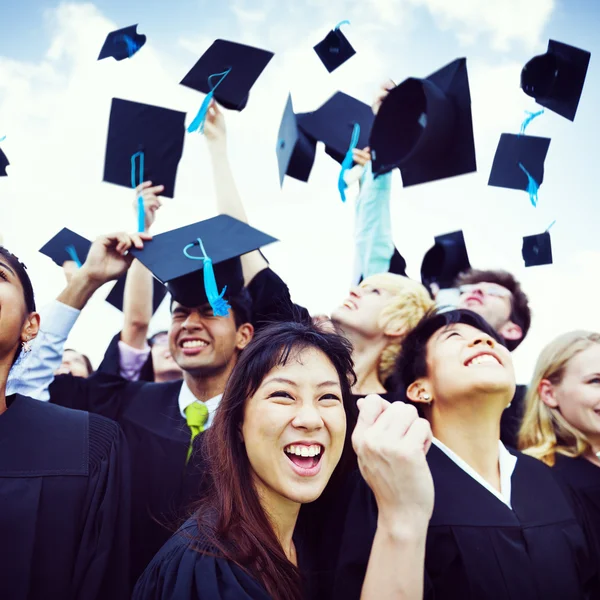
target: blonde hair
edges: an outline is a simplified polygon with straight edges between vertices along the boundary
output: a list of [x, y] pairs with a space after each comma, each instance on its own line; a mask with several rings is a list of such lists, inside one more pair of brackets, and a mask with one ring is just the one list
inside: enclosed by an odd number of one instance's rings
[[372, 275], [361, 282], [360, 287], [371, 286], [383, 289], [392, 295], [392, 299], [386, 307], [382, 310], [378, 324], [382, 329], [392, 328], [404, 331], [402, 336], [392, 338], [381, 354], [379, 359], [378, 372], [380, 381], [384, 382], [393, 373], [395, 362], [401, 350], [404, 336], [415, 327], [428, 310], [433, 307], [433, 302], [426, 288], [418, 282], [397, 274], [387, 273]]
[[548, 380], [554, 385], [560, 384], [564, 376], [568, 363], [578, 354], [595, 344], [600, 344], [600, 334], [586, 331], [578, 330], [561, 335], [545, 347], [539, 357], [535, 369], [533, 378], [525, 399], [525, 412], [519, 434], [519, 448], [524, 452], [542, 461], [550, 466], [554, 466], [556, 453], [575, 458], [580, 456], [591, 449], [591, 445], [583, 433], [568, 423], [557, 408], [551, 408], [542, 401], [539, 392], [539, 387], [542, 380]]

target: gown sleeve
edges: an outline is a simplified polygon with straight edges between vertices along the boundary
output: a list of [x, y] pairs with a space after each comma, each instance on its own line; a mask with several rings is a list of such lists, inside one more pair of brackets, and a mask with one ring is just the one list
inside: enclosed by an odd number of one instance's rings
[[130, 512], [130, 497], [127, 447], [121, 428], [114, 422], [96, 415], [89, 415], [89, 466], [88, 487], [81, 519], [81, 532], [80, 543], [74, 567], [73, 583], [74, 597], [78, 600], [101, 600], [107, 598], [114, 600], [125, 600], [130, 597], [131, 587], [129, 564]]
[[122, 377], [130, 381], [154, 381], [154, 375], [152, 363], [152, 359], [149, 348], [142, 351], [128, 347], [121, 339], [121, 331], [112, 338], [106, 351], [102, 361], [97, 371], [111, 375]]
[[172, 537], [155, 557], [138, 581], [131, 600], [269, 600], [269, 595], [259, 583], [238, 566], [226, 560], [207, 553], [203, 553], [191, 547], [192, 541], [190, 530], [184, 527]]

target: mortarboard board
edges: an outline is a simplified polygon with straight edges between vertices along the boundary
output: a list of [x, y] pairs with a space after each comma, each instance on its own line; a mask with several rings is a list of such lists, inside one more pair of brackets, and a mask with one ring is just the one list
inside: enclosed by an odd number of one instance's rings
[[[107, 302], [122, 312], [123, 310], [124, 293], [125, 287], [126, 275], [119, 278], [106, 298], [106, 302]], [[167, 293], [166, 288], [157, 279], [153, 278], [153, 301], [152, 314], [155, 314]]]
[[403, 187], [455, 176], [476, 171], [476, 163], [471, 110], [471, 104], [466, 59], [461, 57], [424, 79], [410, 78], [391, 90], [382, 103], [371, 130], [370, 143], [374, 174], [379, 175], [390, 171], [397, 166], [401, 170]]
[[276, 150], [279, 168], [280, 184], [282, 186], [285, 175], [307, 182], [314, 162], [316, 150], [316, 141], [307, 136], [299, 125], [300, 116], [294, 113], [291, 94], [288, 98], [279, 130]]
[[87, 257], [91, 244], [89, 240], [67, 228], [63, 228], [40, 249], [40, 252], [50, 258], [61, 268], [66, 261], [74, 261], [80, 266], [84, 263]]
[[540, 266], [553, 263], [551, 240], [549, 231], [542, 232], [544, 233], [523, 237], [522, 255], [525, 262], [525, 267]]
[[435, 237], [435, 244], [425, 255], [421, 268], [421, 281], [428, 289], [433, 282], [443, 289], [452, 287], [458, 275], [462, 272], [471, 268], [462, 230]]
[[103, 45], [97, 60], [101, 60], [112, 56], [115, 60], [119, 61], [127, 58], [131, 58], [146, 42], [146, 36], [142, 34], [137, 34], [137, 24], [120, 29], [109, 33]]
[[554, 40], [549, 40], [547, 52], [531, 59], [524, 67], [521, 74], [521, 87], [526, 94], [534, 98], [537, 103], [570, 120], [574, 120], [584, 84], [591, 55], [588, 51], [582, 50]]
[[[222, 307], [218, 300], [236, 295], [243, 289], [244, 283], [241, 262], [239, 257], [278, 240], [228, 215], [219, 216], [158, 235], [144, 245], [142, 250], [132, 249], [132, 254], [142, 262], [167, 289], [178, 303], [191, 307], [200, 306], [208, 301], [218, 315], [215, 305]], [[213, 290], [208, 289], [212, 286], [207, 280], [214, 271], [212, 282]], [[211, 260], [207, 263], [205, 257]]]
[[353, 134], [354, 125], [358, 123], [360, 130], [356, 147], [361, 148], [368, 146], [369, 135], [375, 118], [370, 106], [342, 92], [337, 92], [319, 108], [313, 112], [304, 114], [300, 123], [301, 129], [310, 137], [325, 144], [326, 152], [338, 162], [342, 163], [348, 151]]
[[544, 162], [549, 148], [550, 138], [503, 133], [501, 137], [496, 151], [489, 178], [488, 185], [525, 191], [529, 192], [532, 204], [537, 205], [537, 190], [542, 183], [544, 174]]
[[343, 21], [328, 33], [324, 40], [315, 45], [314, 49], [323, 64], [329, 73], [333, 72], [336, 69], [353, 56], [356, 52], [339, 27], [344, 24], [349, 24], [349, 21]]
[[144, 181], [151, 180], [156, 185], [164, 185], [163, 195], [170, 198], [174, 196], [177, 168], [182, 155], [185, 131], [185, 113], [151, 105], [113, 98], [110, 116], [104, 170], [104, 181], [127, 187], [135, 187]]
[[206, 94], [211, 94], [219, 104], [228, 109], [240, 111], [244, 109], [247, 103], [250, 90], [274, 55], [274, 53], [257, 48], [233, 42], [217, 39], [180, 82], [180, 84]]
[[7, 176], [6, 167], [10, 165], [10, 164], [6, 156], [2, 150], [1, 148], [0, 151], [0, 176]]

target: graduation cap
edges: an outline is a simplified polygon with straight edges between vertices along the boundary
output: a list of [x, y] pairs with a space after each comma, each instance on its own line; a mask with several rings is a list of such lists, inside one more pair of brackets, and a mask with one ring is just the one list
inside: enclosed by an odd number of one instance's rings
[[348, 40], [339, 28], [343, 25], [351, 23], [348, 21], [341, 21], [334, 29], [329, 32], [325, 38], [314, 47], [315, 51], [328, 72], [331, 73], [354, 55], [356, 52]]
[[10, 165], [10, 164], [6, 156], [2, 150], [1, 148], [0, 151], [0, 176], [7, 176], [6, 167]]
[[176, 301], [188, 307], [197, 307], [209, 302], [215, 314], [224, 317], [228, 312], [227, 298], [240, 293], [244, 286], [244, 282], [240, 256], [278, 240], [242, 222], [227, 215], [220, 215], [212, 218], [158, 235], [144, 245], [142, 250], [132, 249], [131, 253], [142, 262], [167, 289]]
[[544, 171], [544, 162], [549, 148], [550, 138], [503, 133], [501, 136], [492, 165], [488, 185], [525, 191], [529, 193], [532, 204], [536, 207], [537, 201], [537, 190], [543, 181]]
[[535, 99], [537, 103], [570, 120], [574, 120], [584, 84], [590, 59], [591, 53], [557, 41], [549, 40], [547, 52], [533, 58], [526, 64], [521, 73], [521, 87], [525, 93]]
[[[118, 279], [116, 283], [106, 298], [106, 302], [107, 302], [122, 312], [124, 303], [124, 294], [126, 278], [126, 275]], [[167, 291], [163, 284], [158, 281], [157, 279], [153, 278], [153, 301], [152, 314], [155, 314], [167, 293]]]
[[115, 60], [120, 61], [127, 58], [131, 58], [146, 42], [146, 36], [142, 34], [137, 34], [137, 24], [120, 29], [109, 33], [103, 45], [97, 60], [101, 60], [112, 56]]
[[471, 268], [462, 230], [435, 237], [435, 244], [425, 255], [421, 268], [421, 281], [428, 289], [432, 283], [436, 283], [440, 288], [451, 288], [459, 274]]
[[283, 185], [283, 181], [286, 175], [304, 182], [308, 181], [314, 162], [316, 150], [316, 141], [308, 136], [299, 125], [300, 116], [294, 113], [291, 95], [289, 95], [279, 130], [276, 150], [279, 169], [280, 185]]
[[471, 104], [466, 59], [461, 57], [424, 79], [410, 78], [391, 90], [382, 103], [371, 130], [370, 143], [374, 175], [381, 175], [399, 166], [404, 187], [459, 175], [476, 171], [476, 163], [471, 110]]
[[540, 266], [553, 263], [551, 240], [549, 231], [542, 232], [544, 233], [523, 237], [522, 255], [525, 262], [525, 267]]
[[67, 228], [63, 228], [40, 249], [40, 252], [53, 260], [59, 267], [63, 266], [66, 261], [75, 261], [80, 267], [86, 260], [91, 244], [89, 240]]
[[151, 105], [143, 104], [113, 97], [108, 132], [103, 180], [121, 186], [134, 188], [144, 181], [149, 180], [164, 187], [163, 195], [170, 198], [174, 197], [177, 168], [182, 155], [185, 131], [185, 113]]
[[207, 110], [213, 97], [219, 104], [228, 109], [241, 111], [245, 108], [252, 87], [274, 55], [272, 52], [233, 42], [217, 39], [202, 56], [182, 80], [180, 84], [191, 88], [207, 95], [196, 117], [188, 129], [189, 132], [198, 130], [203, 133], [203, 125]]

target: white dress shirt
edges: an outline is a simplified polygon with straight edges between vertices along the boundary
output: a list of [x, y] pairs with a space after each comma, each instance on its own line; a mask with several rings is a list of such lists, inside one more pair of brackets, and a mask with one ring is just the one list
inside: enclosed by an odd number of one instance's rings
[[[186, 419], [185, 411], [193, 402], [201, 402], [194, 396], [184, 379], [180, 392], [178, 400], [180, 412], [183, 418]], [[216, 410], [222, 397], [222, 393], [204, 402], [208, 410], [208, 418], [204, 429], [209, 428], [212, 424]]]
[[518, 458], [509, 452], [501, 441], [499, 441], [499, 459], [500, 481], [500, 492], [492, 486], [461, 458], [449, 448], [434, 437], [432, 443], [449, 457], [454, 463], [505, 504], [512, 509], [511, 500], [511, 480]]

